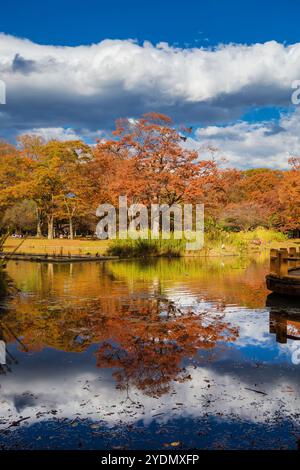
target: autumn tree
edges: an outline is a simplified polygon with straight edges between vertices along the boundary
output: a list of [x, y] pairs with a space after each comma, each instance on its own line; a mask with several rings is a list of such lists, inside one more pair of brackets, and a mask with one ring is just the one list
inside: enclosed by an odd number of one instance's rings
[[70, 235], [73, 236], [73, 221], [75, 214], [79, 212], [85, 204], [84, 197], [86, 182], [82, 180], [81, 166], [88, 157], [89, 153], [89, 147], [81, 141], [72, 141], [62, 142], [53, 140], [48, 142], [44, 142], [36, 139], [35, 137], [25, 136], [21, 142], [23, 155], [30, 159], [31, 165], [31, 172], [28, 180], [23, 182], [18, 189], [36, 202], [38, 210], [38, 216], [39, 222], [43, 213], [46, 217], [48, 228], [48, 238], [51, 239], [54, 235], [54, 224], [56, 216], [62, 216], [63, 208], [66, 216], [69, 222], [70, 230]]
[[293, 171], [299, 171], [300, 169], [300, 157], [293, 156], [289, 158], [289, 161], [288, 161]]
[[30, 161], [27, 159], [22, 157], [16, 148], [12, 145], [4, 141], [0, 141], [0, 189], [1, 187], [0, 196], [0, 212], [3, 216], [6, 210], [12, 205], [23, 200], [24, 194], [18, 191], [18, 187], [26, 180], [30, 169]]
[[[227, 190], [227, 198], [224, 199], [224, 203], [218, 216], [219, 221], [227, 227], [231, 227], [238, 230], [250, 230], [258, 226], [263, 226], [267, 228], [278, 227], [279, 222], [278, 213], [279, 202], [278, 197], [278, 189], [283, 176], [282, 171], [260, 168], [241, 171], [231, 170], [229, 172], [236, 172], [237, 177], [229, 180], [229, 190]], [[226, 183], [223, 187], [227, 187]]]
[[18, 202], [7, 209], [4, 214], [2, 221], [2, 226], [6, 228], [10, 233], [13, 229], [19, 233], [23, 231], [29, 232], [35, 230], [36, 226], [36, 206], [34, 202], [30, 200], [25, 200]]
[[265, 207], [259, 204], [254, 201], [241, 201], [240, 203], [232, 204], [228, 205], [223, 209], [221, 219], [222, 225], [228, 228], [239, 231], [242, 230], [246, 231], [251, 230], [259, 226], [261, 227], [265, 226], [268, 218], [268, 212]]
[[281, 229], [284, 231], [290, 231], [298, 235], [300, 228], [300, 167], [298, 159], [294, 159], [290, 160], [292, 170], [284, 172], [283, 177], [278, 188], [278, 195], [279, 203], [277, 208]]
[[177, 128], [168, 116], [156, 113], [148, 113], [137, 119], [119, 119], [111, 136], [100, 140], [92, 147], [79, 140], [63, 142], [52, 140], [47, 142], [39, 136], [25, 135], [18, 137], [16, 146], [0, 140], [0, 215], [2, 219], [8, 209], [15, 213], [23, 201], [34, 201], [36, 214], [37, 235], [42, 237], [42, 225], [48, 224], [48, 238], [54, 237], [54, 226], [68, 226], [70, 237], [74, 237], [76, 224], [83, 223], [84, 229], [89, 226], [92, 232], [96, 223], [95, 213], [98, 205], [106, 201], [117, 206], [119, 196], [127, 196], [128, 204], [143, 203], [149, 208], [151, 204], [166, 204], [201, 203], [205, 204], [206, 226], [209, 230], [214, 227], [238, 230], [251, 230], [259, 225], [296, 234], [299, 229], [299, 186], [300, 158], [295, 156], [290, 158], [290, 169], [284, 171], [261, 168], [242, 170], [222, 168], [215, 157], [213, 147], [204, 161], [200, 152], [191, 149], [188, 139], [192, 128]]
[[114, 134], [115, 140], [109, 144], [113, 147], [115, 154], [119, 156], [119, 164], [115, 172], [115, 177], [110, 186], [111, 195], [127, 195], [130, 202], [144, 203], [148, 206], [152, 203], [160, 204], [165, 203], [169, 205], [183, 202], [188, 198], [190, 187], [197, 178], [206, 172], [210, 173], [214, 167], [213, 163], [199, 160], [197, 152], [184, 148], [183, 143], [186, 138], [183, 133], [175, 128], [170, 118], [164, 115], [153, 113], [149, 113], [136, 120], [126, 119], [118, 120]]

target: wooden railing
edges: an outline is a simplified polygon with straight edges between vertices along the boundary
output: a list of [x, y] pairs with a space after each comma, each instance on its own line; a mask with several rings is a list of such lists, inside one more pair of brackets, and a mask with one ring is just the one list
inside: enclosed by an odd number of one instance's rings
[[270, 275], [275, 276], [279, 278], [295, 278], [300, 279], [299, 275], [297, 276], [295, 272], [298, 268], [300, 271], [300, 248], [298, 249], [295, 247], [290, 247], [289, 249], [283, 248], [278, 250], [276, 249], [271, 249], [270, 256]]

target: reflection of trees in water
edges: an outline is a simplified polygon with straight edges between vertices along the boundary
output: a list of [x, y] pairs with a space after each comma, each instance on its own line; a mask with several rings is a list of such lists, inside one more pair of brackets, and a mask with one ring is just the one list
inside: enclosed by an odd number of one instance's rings
[[18, 362], [13, 355], [9, 352], [7, 348], [6, 349], [6, 363], [4, 364], [0, 364], [0, 375], [5, 375], [10, 372], [12, 372], [12, 366], [18, 364]]
[[114, 274], [116, 278], [123, 279], [133, 284], [142, 280], [151, 283], [157, 278], [162, 286], [166, 285], [183, 286], [192, 294], [197, 295], [201, 292], [204, 298], [210, 301], [221, 300], [226, 303], [240, 305], [252, 308], [263, 307], [268, 292], [266, 288], [265, 276], [269, 270], [265, 258], [217, 257], [208, 259], [202, 258], [189, 258], [166, 260], [168, 259], [154, 259], [147, 263], [138, 260], [129, 262], [112, 262], [107, 264], [108, 270]]
[[100, 346], [97, 355], [97, 363], [99, 367], [112, 367], [116, 369], [114, 373], [118, 388], [127, 389], [133, 385], [150, 395], [160, 395], [169, 391], [171, 380], [184, 381], [191, 377], [183, 365], [183, 359], [194, 357], [200, 349], [212, 349], [219, 341], [233, 341], [238, 335], [237, 329], [232, 327], [216, 314], [197, 315], [190, 311], [185, 312], [166, 299], [153, 299], [146, 302], [142, 300], [123, 306], [119, 317], [109, 318], [106, 326], [108, 337]]
[[[184, 366], [185, 360], [195, 357], [200, 350], [212, 352], [216, 343], [235, 340], [238, 332], [224, 321], [221, 310], [197, 315], [187, 309], [180, 308], [174, 303], [165, 298], [165, 281], [169, 287], [183, 279], [185, 289], [195, 295], [200, 284], [206, 289], [211, 288], [213, 277], [217, 295], [223, 284], [223, 267], [216, 263], [207, 271], [207, 265], [196, 261], [161, 260], [143, 265], [137, 263], [75, 264], [65, 265], [10, 263], [10, 275], [25, 294], [16, 295], [10, 302], [10, 307], [3, 319], [15, 336], [22, 337], [23, 344], [31, 351], [38, 350], [49, 347], [68, 352], [83, 352], [92, 344], [100, 344], [96, 354], [98, 367], [115, 368], [114, 376], [119, 389], [134, 386], [149, 394], [158, 395], [167, 391], [172, 380], [184, 381], [190, 377]], [[238, 264], [237, 269], [232, 271], [232, 285], [243, 267]], [[7, 333], [7, 341], [15, 341], [14, 335]], [[225, 272], [230, 273], [226, 265]]]
[[[4, 298], [7, 292], [7, 283], [4, 271], [3, 270], [0, 264], [0, 301]], [[1, 259], [0, 261], [1, 263]]]
[[[7, 327], [2, 321], [3, 312], [5, 312], [5, 302], [8, 301], [8, 296], [14, 292], [17, 292], [11, 280], [7, 274], [5, 268], [5, 264], [0, 260], [0, 319], [0, 330], [1, 352], [0, 371], [0, 375], [3, 375], [9, 372], [12, 372], [12, 365], [19, 363], [10, 352], [7, 347], [6, 341], [6, 337]], [[2, 236], [2, 242], [7, 238]], [[1, 250], [1, 240], [0, 242], [0, 252]], [[13, 337], [13, 334], [9, 335]]]
[[149, 293], [152, 287], [159, 283], [163, 292], [165, 288], [177, 288], [181, 286], [192, 295], [200, 295], [210, 301], [220, 299], [225, 303], [241, 305], [253, 308], [264, 306], [267, 293], [265, 282], [265, 275], [268, 270], [268, 264], [264, 264], [264, 259], [255, 258], [225, 257], [226, 258], [196, 259], [191, 258], [179, 259], [154, 259], [150, 261], [123, 261], [99, 263], [71, 264], [45, 264], [9, 263], [8, 270], [10, 275], [18, 287], [23, 291], [34, 292], [43, 299], [50, 297], [64, 297], [67, 289], [67, 295], [84, 298], [93, 298], [106, 295], [111, 291], [113, 296], [117, 295], [122, 296], [124, 292], [136, 292], [146, 287]]
[[115, 368], [114, 376], [118, 387], [122, 389], [135, 386], [148, 394], [157, 395], [165, 393], [169, 389], [171, 380], [183, 381], [188, 379], [189, 375], [183, 364], [184, 359], [194, 357], [200, 349], [213, 349], [217, 342], [233, 341], [238, 335], [237, 330], [226, 323], [220, 312], [214, 313], [209, 312], [198, 315], [188, 310], [181, 309], [167, 299], [148, 297], [130, 297], [125, 298], [111, 297], [88, 301], [87, 305], [76, 308], [69, 306], [62, 307], [54, 306], [49, 310], [45, 310], [40, 302], [33, 302], [20, 296], [13, 301], [14, 309], [12, 309], [3, 317], [7, 330], [7, 341], [15, 341], [15, 336], [22, 337], [21, 347], [27, 347], [30, 351], [51, 347], [68, 352], [82, 352], [91, 344], [99, 343], [99, 348], [96, 354], [98, 367]]

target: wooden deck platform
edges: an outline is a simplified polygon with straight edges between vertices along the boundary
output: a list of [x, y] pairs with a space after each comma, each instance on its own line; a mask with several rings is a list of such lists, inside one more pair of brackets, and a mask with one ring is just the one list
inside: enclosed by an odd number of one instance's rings
[[287, 249], [282, 249], [278, 250], [272, 249], [270, 253], [270, 272], [266, 277], [267, 288], [273, 292], [283, 295], [286, 295], [300, 297], [300, 250], [294, 247]]

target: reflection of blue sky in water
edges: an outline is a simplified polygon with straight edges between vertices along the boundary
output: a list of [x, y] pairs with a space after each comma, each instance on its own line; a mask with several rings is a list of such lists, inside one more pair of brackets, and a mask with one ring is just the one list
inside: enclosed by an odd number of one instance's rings
[[[7, 431], [0, 438], [0, 442], [13, 447], [75, 447], [104, 448], [118, 445], [136, 448], [161, 448], [165, 442], [181, 441], [184, 447], [231, 447], [240, 448], [259, 447], [264, 448], [295, 447], [300, 434], [299, 420], [300, 412], [299, 387], [300, 383], [299, 366], [292, 363], [291, 358], [295, 342], [288, 340], [286, 344], [277, 344], [275, 334], [270, 332], [269, 308], [253, 309], [229, 305], [220, 312], [223, 319], [239, 329], [239, 337], [231, 344], [220, 343], [212, 350], [201, 350], [197, 356], [183, 360], [191, 379], [182, 383], [174, 381], [169, 392], [159, 397], [151, 397], [132, 386], [126, 391], [118, 390], [111, 369], [96, 368], [96, 353], [98, 345], [91, 346], [83, 353], [68, 353], [47, 348], [39, 352], [24, 353], [14, 344], [9, 344], [9, 351], [19, 363], [11, 366], [12, 372], [1, 377], [1, 399], [0, 428]], [[168, 291], [168, 297], [179, 306], [191, 307], [202, 316], [209, 309], [217, 309], [217, 305], [201, 298], [201, 285], [198, 295], [185, 293], [184, 297], [176, 288]], [[11, 422], [26, 418], [19, 426], [9, 427]]]

